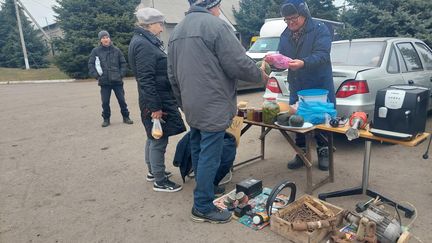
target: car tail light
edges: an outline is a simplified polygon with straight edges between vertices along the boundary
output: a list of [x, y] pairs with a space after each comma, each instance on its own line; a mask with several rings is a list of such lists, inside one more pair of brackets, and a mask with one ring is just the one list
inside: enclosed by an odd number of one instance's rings
[[366, 80], [349, 80], [344, 82], [338, 90], [336, 94], [337, 99], [338, 98], [344, 98], [357, 94], [364, 94], [369, 93], [369, 90], [368, 85]]
[[277, 80], [277, 79], [273, 77], [269, 79], [267, 83], [266, 88], [272, 92], [273, 93], [282, 93]]

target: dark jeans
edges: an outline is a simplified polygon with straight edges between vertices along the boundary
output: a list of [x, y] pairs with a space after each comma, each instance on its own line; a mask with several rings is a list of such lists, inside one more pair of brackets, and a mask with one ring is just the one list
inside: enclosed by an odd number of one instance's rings
[[[300, 133], [296, 133], [296, 135], [295, 142], [298, 147], [305, 148], [306, 146], [306, 140], [305, 135]], [[325, 140], [319, 135], [322, 133], [318, 132], [315, 132], [315, 138], [317, 145], [318, 148], [322, 147], [327, 146], [327, 144]]]
[[228, 174], [232, 166], [235, 159], [236, 153], [236, 141], [234, 137], [232, 135], [225, 133], [223, 144], [223, 151], [222, 153], [220, 165], [217, 172], [214, 180], [214, 184], [215, 186], [219, 185], [220, 181]]
[[103, 85], [105, 86], [101, 86], [101, 89], [100, 94], [101, 92], [102, 108], [103, 108], [102, 117], [105, 119], [109, 119], [111, 115], [110, 104], [111, 90], [113, 90], [120, 106], [122, 116], [125, 117], [129, 117], [129, 113], [125, 99], [125, 94], [124, 90], [123, 85]]
[[196, 185], [194, 191], [194, 208], [202, 213], [207, 213], [215, 209], [213, 202], [214, 198], [214, 181], [221, 162], [221, 158], [223, 149], [225, 131], [215, 132], [207, 132], [191, 127], [191, 134], [190, 139], [192, 163], [195, 173], [195, 177]]

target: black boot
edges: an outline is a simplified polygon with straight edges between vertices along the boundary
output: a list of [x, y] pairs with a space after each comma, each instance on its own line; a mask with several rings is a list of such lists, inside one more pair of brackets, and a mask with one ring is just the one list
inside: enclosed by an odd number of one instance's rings
[[317, 147], [318, 162], [318, 166], [320, 170], [327, 171], [329, 167], [329, 148], [327, 147], [319, 147], [318, 149]]
[[304, 163], [298, 155], [296, 155], [295, 158], [290, 161], [289, 161], [287, 165], [288, 169], [297, 169], [302, 167], [303, 165], [304, 167]]
[[[287, 165], [288, 169], [296, 169], [300, 168], [304, 166], [304, 163], [302, 159], [296, 154], [295, 158], [290, 161], [289, 161]], [[302, 146], [299, 146], [300, 148], [303, 152], [303, 155], [306, 151], [306, 148]]]
[[133, 121], [128, 117], [123, 117], [123, 123], [128, 124], [133, 124]]
[[110, 125], [110, 120], [111, 119], [108, 118], [104, 119], [104, 120], [101, 126], [104, 127], [106, 127]]

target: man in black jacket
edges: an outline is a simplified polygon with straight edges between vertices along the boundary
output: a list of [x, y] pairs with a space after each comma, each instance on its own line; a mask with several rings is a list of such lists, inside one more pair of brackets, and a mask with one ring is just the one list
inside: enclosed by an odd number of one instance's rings
[[101, 88], [101, 97], [103, 110], [102, 114], [103, 120], [102, 127], [106, 127], [110, 125], [110, 114], [111, 116], [110, 104], [111, 90], [113, 90], [115, 94], [121, 109], [121, 113], [123, 117], [123, 122], [127, 124], [133, 124], [133, 121], [129, 117], [129, 113], [125, 99], [124, 94], [123, 82], [122, 78], [126, 75], [127, 69], [126, 61], [122, 52], [117, 47], [113, 46], [108, 32], [103, 30], [99, 32], [98, 36], [101, 43], [102, 44], [92, 50], [88, 63], [89, 74], [98, 80], [98, 84]]

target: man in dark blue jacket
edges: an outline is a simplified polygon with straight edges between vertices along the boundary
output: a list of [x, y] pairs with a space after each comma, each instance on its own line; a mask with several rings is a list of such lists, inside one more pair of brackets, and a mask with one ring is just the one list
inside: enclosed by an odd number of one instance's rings
[[[298, 100], [297, 92], [306, 89], [325, 89], [329, 91], [328, 96], [329, 101], [335, 104], [335, 96], [330, 55], [332, 37], [324, 23], [312, 19], [307, 4], [302, 0], [286, 0], [281, 8], [281, 14], [287, 24], [287, 27], [280, 37], [279, 52], [284, 55], [293, 59], [289, 64], [288, 78], [290, 95], [290, 105], [295, 104]], [[328, 170], [328, 148], [325, 143], [317, 135], [317, 146], [319, 168], [322, 170]], [[288, 163], [288, 169], [294, 169], [299, 168], [304, 165], [298, 154], [294, 159]], [[296, 145], [305, 149], [305, 137], [301, 134], [297, 134], [296, 139]]]
[[117, 98], [123, 118], [123, 122], [127, 124], [133, 124], [133, 121], [129, 117], [129, 112], [125, 98], [125, 94], [123, 86], [123, 78], [126, 74], [127, 70], [127, 65], [123, 54], [120, 49], [114, 46], [111, 41], [109, 33], [104, 30], [99, 32], [98, 37], [100, 42], [100, 46], [94, 48], [90, 55], [88, 63], [89, 74], [98, 80], [98, 84], [101, 88], [102, 112], [102, 116], [104, 120], [101, 127], [106, 127], [110, 125], [110, 115], [111, 117], [110, 103], [111, 91], [113, 90]]

